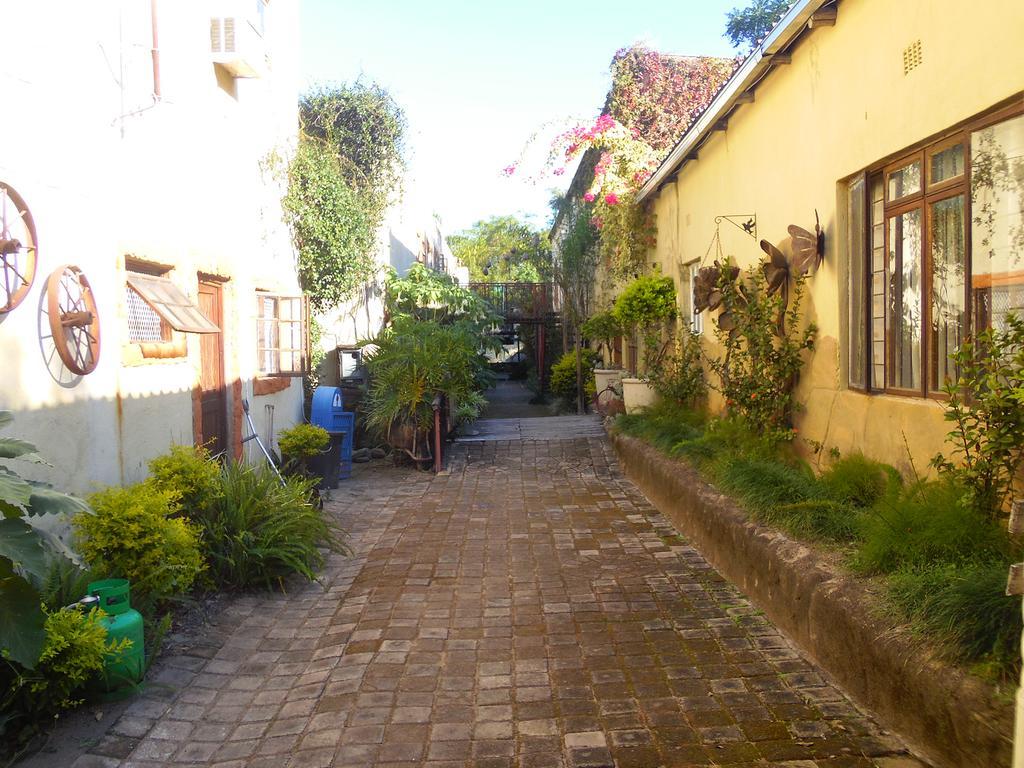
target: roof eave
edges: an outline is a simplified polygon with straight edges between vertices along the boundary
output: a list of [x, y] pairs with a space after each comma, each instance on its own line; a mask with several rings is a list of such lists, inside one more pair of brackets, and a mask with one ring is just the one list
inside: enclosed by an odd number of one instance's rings
[[781, 52], [806, 28], [813, 14], [834, 0], [798, 0], [757, 48], [751, 53], [693, 125], [686, 132], [651, 177], [638, 192], [637, 199], [640, 203], [655, 193], [689, 158], [723, 118], [729, 114], [741, 96], [756, 84], [772, 67], [772, 56]]

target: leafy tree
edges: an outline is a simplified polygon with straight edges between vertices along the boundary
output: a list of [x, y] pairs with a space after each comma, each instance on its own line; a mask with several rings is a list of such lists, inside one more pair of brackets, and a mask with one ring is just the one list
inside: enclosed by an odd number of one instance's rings
[[792, 0], [753, 0], [746, 8], [735, 8], [727, 13], [726, 36], [734, 47], [739, 48], [746, 44], [748, 52], [753, 50], [768, 34], [789, 9]]
[[298, 149], [288, 169], [288, 190], [283, 202], [298, 253], [299, 278], [316, 311], [325, 311], [348, 299], [375, 271], [376, 234], [386, 210], [400, 192], [404, 165], [403, 154], [406, 123], [403, 111], [383, 87], [359, 82], [315, 87], [300, 99], [301, 130]]
[[536, 230], [529, 224], [513, 216], [496, 216], [475, 223], [472, 227], [459, 233], [449, 236], [448, 241], [453, 253], [470, 270], [470, 280], [478, 282], [540, 282], [550, 274], [551, 252], [547, 234]]
[[314, 311], [325, 311], [347, 299], [364, 281], [371, 277], [375, 268], [374, 250], [377, 221], [371, 214], [366, 200], [344, 177], [339, 159], [323, 141], [301, 136], [296, 154], [289, 169], [288, 191], [283, 201], [298, 252], [298, 272], [301, 285], [310, 298]]
[[584, 390], [582, 358], [580, 354], [582, 343], [581, 327], [588, 314], [594, 277], [599, 261], [597, 231], [591, 223], [593, 208], [588, 204], [574, 205], [570, 204], [563, 219], [564, 227], [553, 256], [553, 276], [563, 295], [563, 320], [573, 328], [575, 357], [577, 365], [577, 412], [582, 414], [584, 410]]
[[386, 89], [375, 83], [357, 82], [330, 86], [317, 86], [300, 98], [300, 111], [303, 135], [322, 140], [337, 154], [346, 180], [364, 195], [371, 216], [382, 215], [387, 206], [400, 191], [405, 165], [403, 157], [406, 122], [404, 112]]

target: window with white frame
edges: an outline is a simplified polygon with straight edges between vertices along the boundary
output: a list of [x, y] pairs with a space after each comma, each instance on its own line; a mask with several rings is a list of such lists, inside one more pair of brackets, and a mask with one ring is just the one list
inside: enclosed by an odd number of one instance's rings
[[257, 353], [259, 374], [266, 376], [302, 376], [308, 369], [308, 305], [304, 296], [288, 296], [260, 293], [257, 297]]

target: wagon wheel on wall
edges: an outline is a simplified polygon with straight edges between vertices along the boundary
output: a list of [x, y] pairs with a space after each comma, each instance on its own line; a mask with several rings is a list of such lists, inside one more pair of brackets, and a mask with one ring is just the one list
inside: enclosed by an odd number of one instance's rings
[[0, 315], [10, 312], [25, 298], [34, 280], [37, 266], [37, 239], [33, 218], [22, 197], [12, 187], [0, 181], [0, 272]]
[[47, 311], [54, 347], [65, 367], [74, 374], [83, 376], [93, 371], [98, 364], [100, 352], [100, 331], [99, 316], [91, 287], [87, 278], [77, 266], [63, 265], [50, 274], [47, 287]]

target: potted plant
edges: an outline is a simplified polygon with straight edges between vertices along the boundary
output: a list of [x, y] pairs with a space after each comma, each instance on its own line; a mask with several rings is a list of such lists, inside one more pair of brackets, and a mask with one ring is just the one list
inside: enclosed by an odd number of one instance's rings
[[332, 445], [331, 435], [321, 427], [306, 423], [300, 423], [278, 433], [278, 446], [281, 453], [283, 470], [287, 473], [309, 478], [318, 478], [321, 489], [337, 487], [340, 464], [340, 454], [336, 446]]
[[658, 371], [672, 340], [672, 326], [677, 314], [675, 285], [670, 277], [656, 276], [641, 276], [630, 282], [616, 300], [612, 312], [621, 327], [640, 337], [643, 351], [643, 376], [624, 377], [622, 381], [623, 397], [626, 412], [631, 413], [640, 408], [647, 407], [657, 402], [658, 396], [651, 383], [651, 376]]
[[616, 338], [620, 337], [623, 332], [622, 326], [612, 310], [604, 310], [594, 314], [581, 325], [582, 335], [590, 342], [596, 342], [600, 365], [594, 368], [594, 388], [596, 395], [596, 403], [601, 411], [601, 401], [608, 401], [612, 399], [621, 399], [621, 382], [624, 371], [615, 366], [613, 346]]

